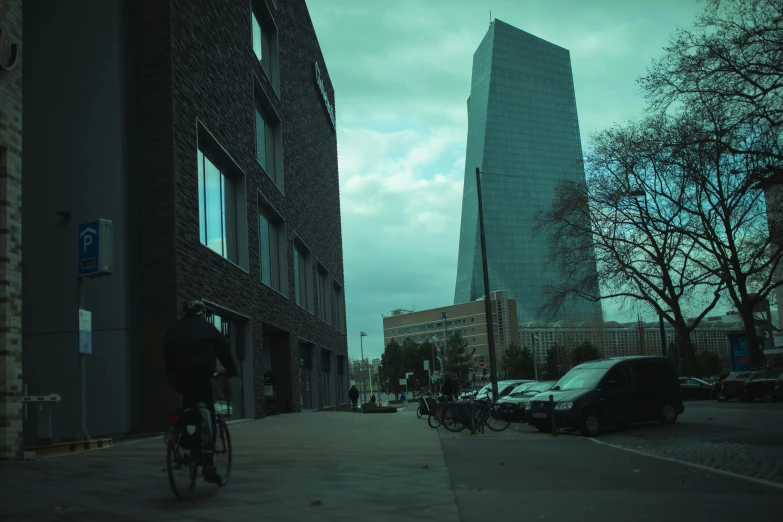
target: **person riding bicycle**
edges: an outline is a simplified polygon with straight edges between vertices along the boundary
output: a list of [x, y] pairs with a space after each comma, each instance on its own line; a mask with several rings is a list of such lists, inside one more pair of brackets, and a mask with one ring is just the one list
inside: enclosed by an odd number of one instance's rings
[[455, 400], [459, 395], [459, 386], [457, 382], [453, 380], [450, 374], [445, 374], [443, 384], [441, 388], [441, 393], [450, 401]]
[[[232, 358], [227, 338], [213, 325], [207, 321], [204, 316], [206, 309], [201, 299], [184, 303], [185, 316], [169, 329], [165, 337], [165, 372], [173, 389], [182, 396], [183, 407], [198, 409], [198, 403], [203, 403], [209, 409], [213, 435], [215, 431], [215, 412], [212, 388], [212, 380], [218, 359], [230, 378], [237, 376], [237, 368]], [[212, 453], [207, 453], [205, 460], [203, 473], [206, 481], [220, 484], [221, 480], [214, 466]], [[198, 448], [193, 451], [198, 454]]]

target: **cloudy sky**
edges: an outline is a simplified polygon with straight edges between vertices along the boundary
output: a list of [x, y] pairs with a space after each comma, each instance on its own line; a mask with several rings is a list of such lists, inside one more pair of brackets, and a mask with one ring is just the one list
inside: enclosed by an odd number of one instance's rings
[[[359, 356], [359, 331], [365, 331], [364, 356], [379, 357], [383, 349], [382, 316], [397, 307], [423, 309], [453, 304], [467, 129], [466, 100], [469, 94], [472, 55], [488, 28], [490, 15], [570, 50], [583, 146], [595, 131], [639, 116], [644, 107], [634, 81], [660, 53], [677, 26], [688, 26], [702, 6], [694, 0], [590, 0], [328, 0], [306, 0], [336, 94], [349, 351], [354, 358]], [[616, 306], [604, 304], [607, 319], [625, 319]]]

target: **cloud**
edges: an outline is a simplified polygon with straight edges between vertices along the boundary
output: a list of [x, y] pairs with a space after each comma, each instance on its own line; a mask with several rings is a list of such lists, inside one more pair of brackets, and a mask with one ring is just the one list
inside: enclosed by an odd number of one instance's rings
[[337, 119], [349, 347], [351, 356], [358, 354], [358, 331], [363, 330], [370, 334], [364, 341], [365, 356], [377, 357], [383, 349], [381, 315], [397, 307], [425, 308], [452, 304], [456, 272], [467, 125], [466, 101], [470, 91], [473, 53], [487, 31], [489, 14], [570, 50], [583, 145], [594, 131], [638, 116], [643, 106], [635, 88], [635, 80], [660, 51], [677, 25], [688, 24], [700, 5], [679, 0], [660, 0], [652, 11], [649, 6], [621, 0], [598, 0], [588, 3], [569, 0], [403, 0], [394, 1], [308, 0], [308, 6], [335, 91]]

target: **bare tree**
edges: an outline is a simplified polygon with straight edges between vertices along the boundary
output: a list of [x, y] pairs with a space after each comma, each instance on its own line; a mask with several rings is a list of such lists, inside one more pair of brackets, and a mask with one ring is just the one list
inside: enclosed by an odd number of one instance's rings
[[758, 346], [753, 312], [780, 285], [778, 270], [781, 253], [769, 239], [780, 229], [779, 212], [771, 212], [767, 224], [763, 196], [757, 187], [782, 167], [783, 155], [783, 0], [705, 0], [705, 8], [691, 28], [678, 29], [660, 59], [654, 61], [647, 74], [638, 81], [650, 104], [650, 110], [675, 114], [670, 140], [671, 158], [694, 188], [685, 209], [702, 222], [699, 232], [688, 232], [701, 247], [715, 256], [715, 271], [727, 284], [729, 297], [743, 319], [753, 362], [759, 364], [764, 361]]
[[[565, 283], [547, 286], [547, 309], [558, 308], [570, 295], [590, 300], [620, 299], [646, 303], [677, 330], [681, 348], [691, 369], [695, 361], [689, 334], [719, 301], [723, 283], [703, 258], [704, 252], [697, 241], [682, 231], [698, 229], [700, 221], [683, 210], [683, 201], [688, 198], [690, 187], [681, 176], [672, 175], [676, 167], [669, 159], [667, 150], [660, 138], [666, 134], [666, 118], [654, 117], [643, 121], [609, 129], [593, 136], [585, 158], [586, 184], [562, 181], [556, 190], [553, 207], [541, 215], [537, 231], [548, 235], [550, 247], [549, 262], [560, 272]], [[655, 197], [659, 193], [667, 193], [667, 198]], [[600, 286], [602, 292], [593, 291]]]
[[[735, 125], [723, 104], [712, 107], [699, 106], [668, 119], [663, 142], [672, 176], [684, 183], [686, 196], [675, 202], [690, 219], [685, 223], [673, 224], [674, 233], [686, 235], [706, 255], [697, 259], [702, 268], [710, 270], [721, 279], [728, 296], [743, 320], [752, 362], [758, 366], [764, 362], [759, 345], [754, 314], [781, 284], [779, 268], [783, 265], [783, 251], [776, 246], [776, 234], [770, 234], [770, 229], [780, 230], [780, 214], [767, 214], [763, 193], [758, 184], [767, 178], [771, 168], [766, 154], [747, 154], [738, 150], [774, 151], [777, 131], [768, 127], [754, 128]], [[657, 191], [654, 198], [674, 203], [672, 195], [664, 191]]]
[[[646, 76], [640, 78], [639, 83], [649, 102], [651, 110], [657, 112], [674, 106], [687, 107], [722, 107], [728, 109], [726, 116], [733, 126], [749, 126], [757, 131], [770, 128], [780, 128], [783, 124], [783, 0], [706, 0], [706, 8], [696, 19], [692, 27], [679, 29], [671, 39], [661, 58], [654, 61]], [[748, 146], [753, 144], [724, 142], [724, 146], [734, 153], [740, 154], [761, 155], [774, 160], [783, 159], [779, 148], [758, 150]]]

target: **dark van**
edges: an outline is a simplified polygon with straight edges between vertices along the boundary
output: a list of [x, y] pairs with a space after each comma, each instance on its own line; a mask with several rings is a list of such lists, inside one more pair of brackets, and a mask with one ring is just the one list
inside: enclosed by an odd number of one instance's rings
[[557, 428], [577, 428], [586, 436], [596, 436], [604, 425], [624, 425], [634, 422], [657, 420], [663, 423], [674, 423], [684, 411], [677, 372], [668, 358], [639, 356], [611, 358], [587, 362], [573, 368], [549, 391], [533, 397], [528, 403], [525, 416], [529, 424], [541, 431], [551, 431], [551, 410], [548, 396], [553, 395], [555, 420]]

